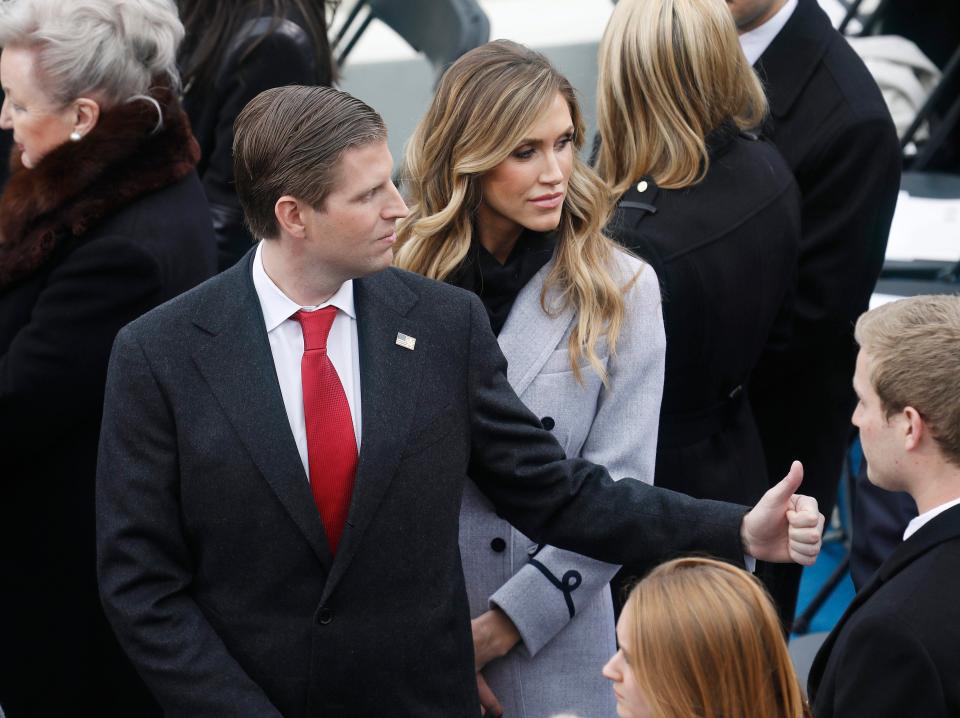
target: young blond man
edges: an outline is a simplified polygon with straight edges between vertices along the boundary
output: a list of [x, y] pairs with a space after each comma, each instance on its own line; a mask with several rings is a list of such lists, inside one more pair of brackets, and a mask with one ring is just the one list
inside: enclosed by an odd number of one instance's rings
[[908, 492], [916, 502], [920, 514], [907, 525], [903, 542], [860, 591], [819, 652], [810, 673], [809, 688], [816, 718], [839, 716], [922, 716], [929, 718], [960, 715], [960, 573], [960, 296], [937, 295], [908, 298], [882, 306], [861, 315], [854, 334], [860, 347], [853, 384], [859, 401], [852, 418], [859, 430], [871, 483], [887, 490]]

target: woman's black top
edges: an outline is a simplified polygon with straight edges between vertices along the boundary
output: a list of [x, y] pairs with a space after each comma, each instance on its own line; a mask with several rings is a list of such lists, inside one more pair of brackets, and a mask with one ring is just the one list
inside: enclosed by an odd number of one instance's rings
[[467, 256], [456, 271], [448, 278], [447, 282], [478, 294], [486, 308], [494, 333], [498, 336], [506, 321], [517, 295], [530, 280], [553, 256], [555, 240], [552, 235], [524, 231], [503, 265], [477, 241], [473, 242]]

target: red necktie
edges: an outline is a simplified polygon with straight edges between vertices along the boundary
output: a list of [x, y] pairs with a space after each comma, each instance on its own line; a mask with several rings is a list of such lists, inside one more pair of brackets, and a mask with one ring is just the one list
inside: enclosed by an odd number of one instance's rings
[[301, 373], [308, 453], [309, 476], [312, 492], [325, 528], [331, 551], [335, 553], [347, 517], [357, 464], [358, 455], [353, 423], [349, 405], [338, 375], [326, 352], [327, 338], [337, 311], [337, 307], [329, 306], [312, 312], [298, 311], [293, 316], [302, 326], [304, 342], [304, 351], [301, 362]]

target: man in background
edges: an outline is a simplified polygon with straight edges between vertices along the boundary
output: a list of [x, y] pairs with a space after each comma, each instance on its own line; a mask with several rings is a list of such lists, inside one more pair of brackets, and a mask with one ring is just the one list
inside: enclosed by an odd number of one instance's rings
[[[850, 386], [856, 355], [852, 324], [866, 308], [881, 267], [899, 186], [901, 160], [897, 135], [881, 94], [868, 70], [814, 0], [727, 0], [741, 35], [741, 46], [765, 85], [771, 110], [763, 133], [778, 147], [794, 174], [802, 195], [799, 267], [792, 339], [784, 350], [762, 356], [748, 390], [762, 438], [770, 477], [778, 477], [796, 456], [803, 462], [811, 482], [806, 486], [827, 516], [834, 505], [845, 449], [850, 438], [849, 415], [855, 401]], [[759, 570], [774, 597], [785, 625], [789, 626], [794, 616], [801, 572], [798, 567], [761, 566]]]

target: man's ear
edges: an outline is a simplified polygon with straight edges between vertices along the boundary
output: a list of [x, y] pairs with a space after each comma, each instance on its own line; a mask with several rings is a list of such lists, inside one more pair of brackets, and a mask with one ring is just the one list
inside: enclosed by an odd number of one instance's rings
[[918, 411], [910, 405], [903, 409], [901, 414], [905, 429], [905, 446], [906, 450], [915, 450], [919, 445], [928, 430], [924, 420]]
[[74, 101], [74, 125], [73, 130], [82, 137], [85, 136], [94, 129], [99, 120], [100, 114], [100, 106], [96, 101], [90, 98], [82, 97]]
[[306, 233], [306, 229], [302, 211], [305, 206], [297, 199], [288, 195], [284, 195], [278, 199], [275, 205], [275, 215], [281, 231], [295, 238], [301, 239], [305, 237]]

